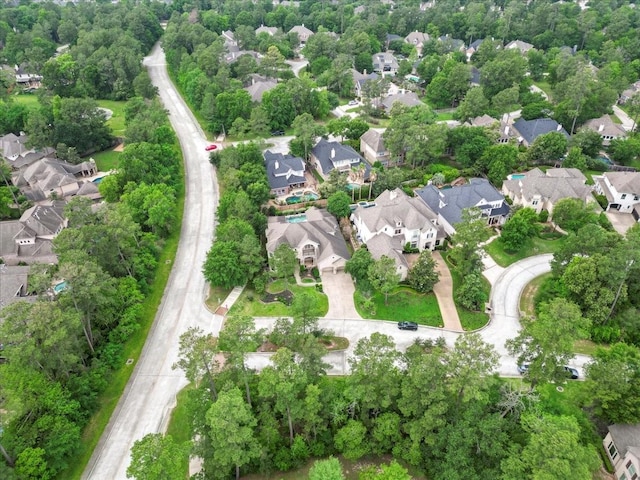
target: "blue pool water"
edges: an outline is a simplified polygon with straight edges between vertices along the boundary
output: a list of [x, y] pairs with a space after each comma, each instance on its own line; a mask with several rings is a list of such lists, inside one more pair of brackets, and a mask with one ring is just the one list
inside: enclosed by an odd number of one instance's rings
[[308, 192], [303, 195], [292, 195], [286, 198], [285, 200], [287, 204], [292, 204], [310, 201], [314, 201], [318, 199], [319, 195], [316, 194], [311, 192]]
[[286, 216], [285, 219], [287, 223], [299, 223], [306, 222], [307, 220], [306, 214], [296, 214], [298, 215], [294, 215]]
[[100, 184], [104, 177], [101, 177], [97, 178], [93, 180], [91, 181], [96, 184]]
[[66, 288], [67, 288], [67, 282], [65, 281], [64, 281], [57, 283], [53, 288], [54, 292], [57, 294], [59, 293]]
[[613, 162], [606, 156], [602, 155], [596, 158], [598, 160], [608, 165], [613, 165]]
[[512, 180], [525, 178], [525, 174], [512, 174], [510, 177]]

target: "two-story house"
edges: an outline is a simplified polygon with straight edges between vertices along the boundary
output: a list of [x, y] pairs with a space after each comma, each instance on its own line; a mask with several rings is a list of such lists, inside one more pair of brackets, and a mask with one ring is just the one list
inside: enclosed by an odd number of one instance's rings
[[323, 209], [311, 207], [303, 214], [288, 216], [269, 217], [266, 234], [266, 248], [268, 256], [272, 256], [278, 247], [283, 243], [289, 245], [295, 252], [300, 264], [308, 268], [316, 267], [322, 272], [336, 272], [344, 269], [346, 262], [350, 257], [348, 249], [335, 217]]
[[520, 118], [512, 125], [518, 135], [518, 142], [526, 146], [530, 146], [538, 136], [553, 132], [559, 132], [569, 139], [569, 134], [563, 127], [554, 120], [549, 118], [542, 118], [531, 120], [527, 120]]
[[395, 76], [398, 70], [399, 66], [398, 62], [392, 52], [388, 51], [386, 52], [379, 52], [373, 55], [372, 56], [372, 60], [374, 71], [384, 76], [385, 75]]
[[626, 138], [627, 133], [620, 124], [616, 124], [609, 115], [603, 115], [602, 117], [595, 119], [591, 119], [584, 123], [584, 127], [596, 132], [602, 137], [602, 146], [609, 146], [612, 140]]
[[432, 211], [438, 215], [438, 224], [442, 225], [445, 231], [449, 235], [455, 234], [455, 225], [461, 221], [463, 209], [478, 208], [489, 225], [500, 225], [504, 224], [509, 213], [510, 209], [503, 196], [488, 180], [481, 178], [471, 178], [468, 184], [440, 189], [433, 185], [428, 185], [416, 191], [416, 193]]
[[444, 231], [438, 222], [438, 216], [417, 197], [410, 197], [398, 188], [392, 191], [387, 190], [378, 196], [375, 201], [357, 205], [351, 216], [359, 240], [366, 244], [374, 259], [378, 259], [384, 255], [395, 260], [396, 264], [396, 271], [404, 281], [408, 273], [408, 264], [402, 252], [405, 244], [420, 251], [435, 249], [445, 237]]
[[640, 424], [631, 425], [629, 424], [615, 424], [608, 427], [608, 433], [603, 441], [603, 445], [612, 464], [615, 470], [615, 478], [618, 480], [637, 480], [640, 470]]
[[607, 211], [614, 210], [621, 212], [632, 214], [636, 221], [640, 221], [640, 172], [606, 172], [599, 176], [593, 176], [594, 184], [596, 191], [600, 194], [606, 197], [608, 202]]
[[367, 161], [372, 165], [379, 161], [385, 167], [389, 166], [389, 162], [391, 157], [389, 150], [384, 145], [383, 131], [371, 128], [360, 137], [360, 149]]
[[313, 148], [310, 154], [310, 163], [318, 172], [322, 177], [326, 179], [331, 171], [336, 169], [342, 172], [347, 172], [356, 167], [363, 166], [365, 170], [364, 175], [364, 180], [368, 179], [371, 167], [369, 163], [364, 160], [362, 156], [351, 147], [334, 141], [330, 142], [322, 138]]
[[263, 155], [269, 184], [271, 190], [271, 194], [278, 195], [283, 195], [289, 193], [291, 189], [304, 187], [306, 185], [305, 170], [305, 165], [302, 159], [288, 154], [276, 153], [266, 150]]
[[301, 46], [305, 44], [312, 35], [314, 35], [314, 32], [308, 28], [303, 24], [297, 25], [291, 28], [288, 33], [296, 33]]
[[595, 202], [592, 192], [592, 188], [586, 184], [586, 178], [581, 171], [575, 168], [552, 168], [543, 173], [538, 167], [523, 174], [512, 174], [509, 179], [504, 181], [502, 187], [502, 193], [512, 199], [513, 204], [533, 208], [538, 214], [543, 210], [549, 211], [549, 221], [552, 217], [553, 209], [558, 201], [567, 198], [576, 198], [584, 202]]

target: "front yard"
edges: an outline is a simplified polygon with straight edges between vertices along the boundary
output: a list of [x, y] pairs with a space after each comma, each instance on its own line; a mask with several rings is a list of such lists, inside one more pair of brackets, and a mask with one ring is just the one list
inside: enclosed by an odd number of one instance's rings
[[367, 301], [362, 292], [356, 290], [354, 297], [356, 309], [362, 317], [379, 320], [404, 321], [412, 321], [422, 325], [437, 327], [443, 327], [443, 323], [436, 297], [432, 294], [420, 294], [408, 287], [399, 286], [389, 296], [386, 306], [384, 296], [377, 292], [373, 293], [370, 302], [371, 308], [367, 308]]
[[506, 252], [502, 243], [499, 238], [493, 241], [484, 247], [485, 250], [499, 266], [506, 267], [518, 261], [531, 256], [549, 253], [554, 253], [561, 247], [567, 237], [563, 236], [555, 239], [546, 239], [538, 237], [533, 238], [517, 252], [513, 253]]

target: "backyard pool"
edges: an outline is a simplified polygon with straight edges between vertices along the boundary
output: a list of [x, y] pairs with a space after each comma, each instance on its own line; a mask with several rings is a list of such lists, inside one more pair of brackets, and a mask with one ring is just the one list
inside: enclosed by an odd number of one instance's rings
[[285, 202], [288, 204], [294, 204], [303, 202], [314, 201], [319, 199], [319, 195], [313, 192], [308, 191], [301, 195], [299, 194], [286, 197]]
[[601, 162], [606, 164], [607, 165], [613, 165], [613, 162], [605, 155], [601, 155], [596, 158], [596, 159]]
[[525, 174], [513, 174], [508, 177], [512, 180], [513, 180], [525, 178]]
[[285, 221], [288, 223], [299, 223], [306, 222], [307, 220], [306, 214], [297, 214], [295, 215], [290, 215], [285, 217]]
[[54, 285], [53, 289], [55, 294], [56, 294], [60, 293], [63, 290], [67, 288], [67, 283], [66, 281], [62, 281]]
[[93, 183], [97, 185], [98, 184], [100, 184], [104, 177], [100, 177], [93, 179], [92, 182]]

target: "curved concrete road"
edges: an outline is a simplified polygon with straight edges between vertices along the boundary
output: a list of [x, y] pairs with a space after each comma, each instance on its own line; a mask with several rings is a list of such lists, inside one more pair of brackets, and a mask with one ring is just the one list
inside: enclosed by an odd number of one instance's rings
[[204, 147], [209, 143], [191, 112], [171, 83], [167, 73], [164, 53], [157, 44], [144, 62], [154, 85], [158, 87], [161, 100], [168, 111], [170, 120], [179, 140], [184, 155], [186, 194], [181, 237], [174, 265], [161, 304], [141, 355], [136, 361], [133, 373], [113, 415], [94, 452], [82, 478], [96, 480], [124, 480], [130, 460], [130, 450], [134, 442], [147, 434], [164, 431], [177, 393], [188, 383], [182, 372], [170, 369], [177, 358], [179, 336], [191, 326], [198, 326], [217, 335], [221, 324], [221, 318], [210, 313], [203, 305], [207, 291], [201, 268], [211, 244], [214, 232], [214, 215], [218, 200], [217, 179]]
[[[513, 264], [504, 270], [493, 286], [491, 298], [492, 312], [490, 323], [479, 332], [484, 341], [493, 345], [500, 356], [499, 364], [497, 368], [498, 373], [503, 376], [519, 376], [517, 369], [517, 360], [506, 351], [505, 344], [506, 340], [515, 337], [520, 330], [519, 315], [519, 305], [521, 294], [528, 283], [535, 278], [550, 271], [552, 255], [546, 254], [527, 258]], [[357, 342], [375, 332], [385, 333], [394, 339], [399, 350], [403, 351], [412, 344], [416, 337], [434, 339], [444, 337], [448, 345], [453, 346], [457, 338], [465, 333], [436, 328], [420, 326], [418, 332], [404, 331], [398, 330], [396, 322], [385, 321], [322, 318], [318, 321], [321, 327], [333, 330], [336, 335], [349, 338], [350, 345], [346, 352], [333, 352], [326, 356], [325, 360], [332, 365], [328, 373], [338, 375], [348, 373], [347, 358], [351, 355]], [[260, 369], [269, 364], [269, 354], [259, 353], [249, 355], [248, 363], [251, 367]], [[271, 328], [277, 318], [265, 317], [255, 318], [257, 328]], [[581, 371], [589, 360], [589, 356], [577, 355], [570, 364]]]

